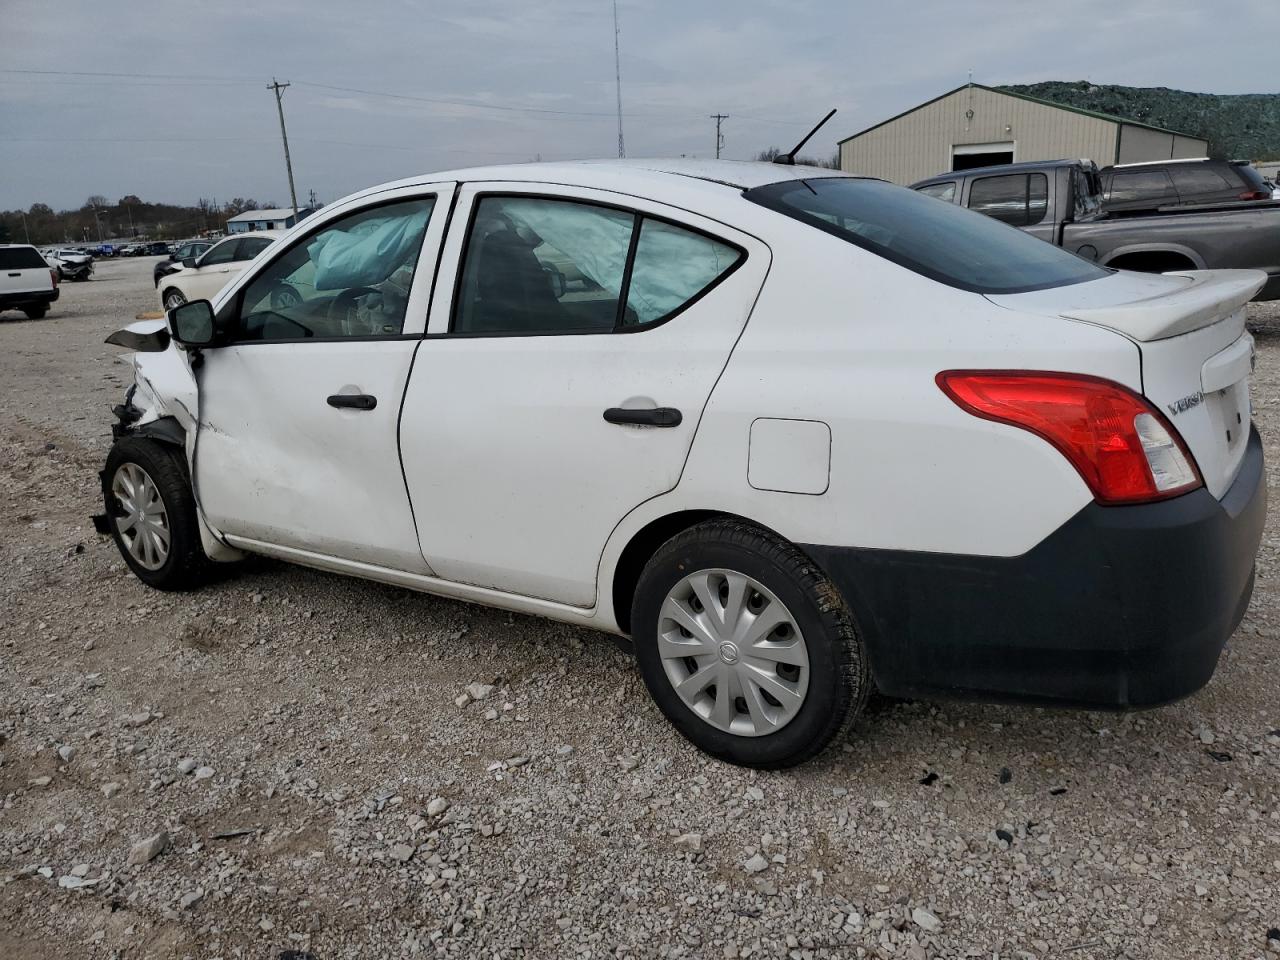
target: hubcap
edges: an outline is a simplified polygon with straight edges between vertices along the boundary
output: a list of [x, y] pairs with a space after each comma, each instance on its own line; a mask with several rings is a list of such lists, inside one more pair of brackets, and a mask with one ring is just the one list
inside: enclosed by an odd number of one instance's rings
[[686, 576], [673, 587], [662, 605], [658, 625], [658, 647], [666, 676], [679, 697], [697, 716], [717, 729], [739, 736], [760, 736], [779, 730], [794, 718], [805, 701], [809, 676], [809, 660], [805, 641], [791, 612], [764, 585], [741, 573], [723, 569], [709, 569]]
[[115, 522], [117, 532], [134, 560], [145, 569], [156, 570], [163, 566], [169, 555], [171, 537], [166, 508], [157, 487], [147, 472], [136, 463], [125, 463], [117, 468], [112, 481], [112, 493], [118, 505]]
[[174, 291], [169, 293], [165, 300], [165, 305], [167, 309], [173, 309], [186, 303], [186, 299], [180, 292]]

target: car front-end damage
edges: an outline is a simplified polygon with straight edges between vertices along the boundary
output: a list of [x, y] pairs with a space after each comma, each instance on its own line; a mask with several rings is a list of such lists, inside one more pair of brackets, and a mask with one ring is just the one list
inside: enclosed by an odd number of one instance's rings
[[[111, 334], [105, 342], [130, 350], [121, 357], [133, 370], [134, 378], [121, 403], [111, 407], [115, 420], [111, 428], [114, 441], [127, 437], [141, 437], [175, 447], [181, 451], [190, 475], [194, 460], [198, 410], [198, 393], [193, 358], [172, 341], [166, 321], [162, 320], [137, 321]], [[202, 546], [207, 556], [214, 561], [234, 561], [244, 555], [222, 542], [197, 511]], [[105, 512], [92, 517], [97, 533], [110, 534], [109, 518]], [[107, 503], [111, 503], [107, 476], [100, 472]]]

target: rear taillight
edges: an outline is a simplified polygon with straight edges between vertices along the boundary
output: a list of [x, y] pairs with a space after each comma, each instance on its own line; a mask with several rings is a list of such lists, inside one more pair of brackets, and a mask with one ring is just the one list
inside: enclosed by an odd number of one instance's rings
[[59, 275], [56, 269], [51, 268], [50, 273], [54, 287], [57, 288], [59, 281]]
[[1271, 194], [1267, 191], [1247, 191], [1238, 195], [1238, 200], [1267, 200], [1271, 199]]
[[1011, 371], [945, 371], [935, 378], [940, 388], [960, 407], [975, 416], [1028, 430], [1052, 444], [1071, 462], [1101, 504], [1121, 504], [1159, 500], [1179, 495], [1202, 485], [1198, 469], [1174, 427], [1143, 397], [1112, 381], [1076, 374]]

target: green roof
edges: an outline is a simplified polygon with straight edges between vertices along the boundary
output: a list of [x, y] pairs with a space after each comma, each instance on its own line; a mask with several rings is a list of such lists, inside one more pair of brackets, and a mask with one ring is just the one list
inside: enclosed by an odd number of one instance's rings
[[1156, 126], [1131, 119], [1084, 109], [1059, 102], [1031, 96], [999, 87], [993, 87], [983, 84], [967, 83], [944, 93], [925, 102], [838, 141], [842, 144], [895, 121], [940, 100], [972, 87], [1109, 122], [1128, 125], [1158, 132], [1200, 140], [1207, 139], [1199, 136]]

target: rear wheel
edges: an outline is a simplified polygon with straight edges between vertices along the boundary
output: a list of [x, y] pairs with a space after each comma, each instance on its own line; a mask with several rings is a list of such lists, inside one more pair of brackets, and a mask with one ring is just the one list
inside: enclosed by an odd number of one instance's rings
[[29, 320], [36, 320], [44, 318], [48, 311], [48, 307], [44, 305], [29, 307], [22, 310]]
[[861, 710], [871, 686], [864, 652], [847, 607], [830, 581], [795, 546], [741, 521], [716, 521], [693, 527], [664, 544], [645, 567], [635, 594], [632, 617], [634, 646], [645, 682], [660, 709], [684, 736], [701, 749], [723, 760], [750, 767], [783, 768], [809, 760], [842, 734]]
[[165, 291], [162, 300], [166, 310], [171, 310], [183, 305], [187, 302], [185, 295], [180, 291], [174, 288], [170, 288]]
[[205, 583], [210, 565], [201, 544], [195, 505], [183, 456], [177, 447], [145, 438], [125, 437], [116, 442], [109, 453], [103, 476], [103, 492], [110, 531], [125, 561], [137, 577], [149, 585], [164, 590], [190, 589]]

